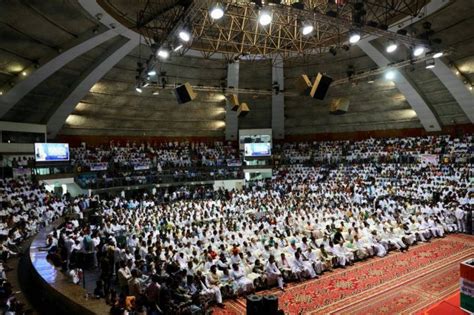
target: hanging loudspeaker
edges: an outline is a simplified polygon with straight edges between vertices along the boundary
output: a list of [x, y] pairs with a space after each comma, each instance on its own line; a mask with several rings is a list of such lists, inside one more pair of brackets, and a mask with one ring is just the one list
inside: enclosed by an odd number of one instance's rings
[[310, 94], [310, 96], [316, 99], [323, 100], [325, 97], [330, 85], [333, 80], [331, 77], [318, 73], [318, 74], [312, 87]]
[[347, 98], [335, 98], [337, 99], [333, 99], [330, 106], [330, 113], [334, 115], [340, 115], [345, 114], [348, 110], [350, 104], [350, 100]]
[[175, 95], [178, 103], [181, 104], [189, 102], [195, 99], [197, 95], [193, 90], [191, 86], [187, 81], [186, 83], [175, 88]]
[[230, 102], [232, 106], [231, 110], [233, 111], [237, 111], [239, 107], [239, 103], [238, 96], [236, 94], [232, 94], [230, 97]]
[[238, 111], [238, 117], [243, 117], [247, 115], [250, 110], [247, 104], [246, 103], [242, 103], [239, 108]]

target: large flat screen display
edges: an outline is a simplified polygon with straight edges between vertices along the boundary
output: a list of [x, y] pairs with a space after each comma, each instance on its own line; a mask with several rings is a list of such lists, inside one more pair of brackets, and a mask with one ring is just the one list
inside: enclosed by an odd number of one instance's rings
[[40, 162], [69, 161], [69, 143], [35, 143], [35, 161]]
[[250, 157], [255, 157], [270, 156], [271, 154], [271, 143], [246, 143], [244, 144], [245, 156]]

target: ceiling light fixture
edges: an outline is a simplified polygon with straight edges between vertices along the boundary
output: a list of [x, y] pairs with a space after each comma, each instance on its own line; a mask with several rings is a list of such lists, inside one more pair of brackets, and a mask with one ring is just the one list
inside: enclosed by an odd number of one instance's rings
[[361, 36], [358, 32], [353, 32], [351, 33], [350, 34], [349, 41], [351, 44], [355, 44], [356, 43], [360, 40]]
[[142, 93], [142, 89], [138, 86], [135, 88], [136, 92], [141, 93]]
[[386, 48], [386, 52], [388, 53], [392, 53], [397, 50], [398, 46], [395, 42], [390, 42], [388, 46]]
[[156, 75], [156, 71], [154, 69], [147, 72], [149, 73], [146, 73], [150, 76], [155, 76]]
[[263, 26], [269, 25], [270, 24], [272, 20], [272, 16], [266, 11], [261, 11], [259, 15], [259, 23]]
[[157, 54], [158, 54], [158, 56], [164, 59], [167, 59], [169, 56], [169, 51], [165, 49], [163, 49], [163, 48], [159, 50]]
[[221, 19], [224, 15], [224, 11], [221, 5], [220, 4], [216, 4], [210, 11], [210, 15], [212, 19], [216, 20]]
[[425, 47], [421, 46], [417, 46], [413, 51], [413, 55], [416, 57], [418, 57], [422, 55], [425, 51]]
[[191, 39], [191, 37], [190, 33], [186, 30], [183, 30], [179, 32], [179, 37], [182, 41], [187, 42]]
[[303, 35], [308, 35], [312, 33], [314, 29], [313, 25], [309, 24], [307, 24], [303, 26], [301, 31]]
[[441, 51], [434, 53], [433, 58], [439, 58], [443, 56], [445, 54]]
[[390, 70], [386, 72], [385, 77], [386, 80], [394, 80], [396, 76], [396, 74], [394, 70]]
[[181, 49], [183, 46], [181, 43], [180, 45], [179, 45], [172, 50], [175, 51], [175, 52]]
[[430, 69], [435, 68], [435, 61], [432, 57], [431, 59], [427, 59], [425, 62], [425, 67], [426, 69]]

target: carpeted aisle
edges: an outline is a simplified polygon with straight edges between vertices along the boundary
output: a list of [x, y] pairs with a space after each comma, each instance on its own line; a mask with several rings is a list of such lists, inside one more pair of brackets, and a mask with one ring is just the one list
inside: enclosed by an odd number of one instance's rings
[[[318, 279], [296, 284], [290, 284], [285, 292], [281, 292], [276, 289], [258, 294], [266, 294], [271, 293], [279, 296], [279, 307], [287, 314], [387, 314], [401, 313], [405, 314], [416, 313], [441, 300], [448, 297], [459, 290], [459, 262], [474, 256], [474, 237], [466, 235], [450, 235], [445, 238], [433, 240], [432, 242], [412, 247], [408, 253], [393, 253], [383, 258], [373, 258], [364, 262], [360, 262], [346, 269], [338, 269], [331, 273], [326, 273]], [[226, 309], [215, 309], [213, 314], [245, 314], [245, 299], [226, 302]]]

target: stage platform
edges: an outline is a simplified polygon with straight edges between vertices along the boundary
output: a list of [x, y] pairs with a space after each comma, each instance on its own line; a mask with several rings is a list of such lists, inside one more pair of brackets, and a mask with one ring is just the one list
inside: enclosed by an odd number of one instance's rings
[[45, 246], [45, 241], [47, 236], [54, 227], [53, 225], [46, 229], [42, 229], [34, 239], [30, 247], [29, 257], [31, 262], [31, 274], [28, 276], [31, 281], [31, 286], [34, 286], [33, 292], [40, 293], [34, 298], [38, 298], [42, 309], [46, 309], [49, 314], [108, 314], [110, 309], [103, 299], [101, 300], [86, 298], [86, 293], [93, 291], [98, 274], [95, 272], [85, 272], [86, 291], [81, 285], [74, 284], [59, 268], [53, 266], [47, 259], [47, 252], [39, 249]]

